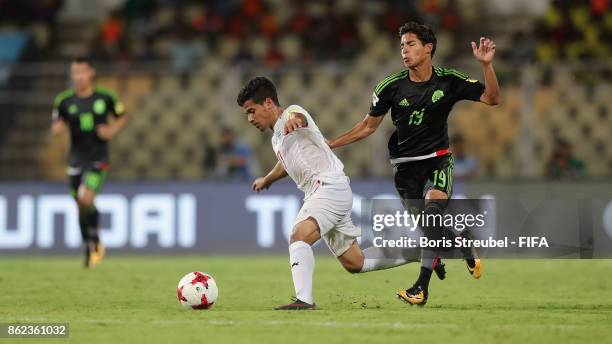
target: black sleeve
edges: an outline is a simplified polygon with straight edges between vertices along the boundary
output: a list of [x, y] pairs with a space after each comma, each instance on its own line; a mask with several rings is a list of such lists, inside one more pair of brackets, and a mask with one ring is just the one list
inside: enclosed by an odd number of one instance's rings
[[52, 111], [52, 120], [54, 121], [60, 119], [66, 120], [67, 116], [66, 111], [63, 100], [64, 98], [60, 95], [55, 99], [54, 104]]
[[107, 99], [107, 104], [110, 111], [115, 117], [119, 117], [124, 115], [125, 111], [125, 108], [122, 102], [117, 98], [115, 94], [111, 94]]
[[391, 91], [392, 87], [388, 86], [377, 92], [376, 93], [376, 89], [372, 94], [372, 100], [369, 112], [369, 115], [375, 117], [383, 116], [388, 112], [392, 105]]
[[457, 100], [464, 100], [479, 101], [481, 96], [485, 90], [485, 86], [479, 81], [468, 77], [464, 78], [455, 77], [455, 88], [457, 91]]

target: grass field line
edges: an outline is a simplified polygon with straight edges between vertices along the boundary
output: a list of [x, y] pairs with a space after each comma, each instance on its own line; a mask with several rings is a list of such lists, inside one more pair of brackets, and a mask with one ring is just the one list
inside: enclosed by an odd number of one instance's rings
[[[148, 323], [164, 325], [165, 324], [184, 324], [187, 322], [194, 322], [217, 326], [237, 326], [252, 325], [275, 326], [285, 326], [292, 325], [322, 327], [347, 328], [403, 328], [407, 329], [422, 328], [457, 328], [464, 327], [464, 324], [436, 323], [417, 323], [395, 322], [353, 322], [331, 321], [314, 321], [298, 319], [294, 320], [217, 320], [213, 319], [207, 320], [201, 319], [197, 319], [185, 321], [184, 319], [180, 320], [156, 320], [149, 322], [136, 322], [139, 323]], [[577, 329], [586, 327], [593, 328], [593, 323], [587, 326], [572, 324], [526, 324], [518, 327], [538, 329], [543, 328], [566, 329]], [[499, 329], [518, 326], [515, 324], [509, 325], [505, 324], [487, 326], [488, 329]], [[83, 320], [83, 322], [96, 322], [91, 320]], [[116, 322], [121, 323], [121, 321]]]
[[[13, 319], [9, 322], [59, 322], [94, 324], [108, 324], [151, 325], [184, 325], [190, 323], [196, 323], [201, 325], [222, 326], [244, 326], [248, 325], [263, 326], [289, 326], [294, 325], [316, 327], [339, 328], [377, 328], [400, 329], [431, 328], [461, 328], [465, 326], [461, 324], [439, 323], [415, 323], [393, 322], [353, 322], [331, 321], [315, 321], [299, 319], [293, 320], [227, 320], [205, 319], [188, 319], [140, 321], [128, 319], [123, 320], [113, 319], [86, 319], [71, 321], [59, 321], [55, 319], [43, 318], [22, 318], [20, 319]], [[518, 327], [525, 329], [543, 329], [574, 330], [583, 328], [604, 327], [608, 327], [603, 325], [600, 326], [592, 324], [587, 325], [567, 324], [502, 324], [486, 325], [486, 329], [505, 329]], [[0, 319], [1, 322], [7, 322], [7, 319]]]

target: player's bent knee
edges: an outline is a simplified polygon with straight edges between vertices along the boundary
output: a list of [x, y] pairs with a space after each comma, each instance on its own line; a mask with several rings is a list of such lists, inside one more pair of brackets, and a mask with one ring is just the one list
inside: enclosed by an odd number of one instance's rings
[[90, 203], [87, 198], [88, 197], [83, 197], [79, 196], [78, 198], [77, 196], [77, 202], [79, 207], [82, 208], [86, 208], [90, 207]]
[[293, 243], [299, 241], [305, 241], [303, 240], [305, 236], [300, 232], [298, 230], [294, 230], [291, 234], [290, 239], [290, 243]]
[[79, 195], [77, 198], [77, 202], [79, 207], [86, 208], [91, 208], [94, 204], [94, 197], [92, 197], [86, 194], [82, 195]]
[[311, 245], [320, 239], [320, 231], [318, 225], [314, 219], [309, 218], [297, 224], [296, 224], [290, 236], [290, 243], [299, 241], [303, 241]]
[[426, 199], [431, 200], [445, 200], [449, 198], [447, 193], [444, 192], [439, 190], [433, 189], [431, 190], [429, 190], [426, 195]]

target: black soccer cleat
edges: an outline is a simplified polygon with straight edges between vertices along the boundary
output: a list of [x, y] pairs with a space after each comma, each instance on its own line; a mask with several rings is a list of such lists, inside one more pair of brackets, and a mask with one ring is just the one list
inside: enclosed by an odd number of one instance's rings
[[432, 266], [432, 270], [436, 273], [436, 275], [440, 280], [444, 280], [446, 276], [445, 264], [442, 261], [440, 257], [436, 257], [433, 262]]
[[313, 304], [309, 304], [294, 297], [292, 299], [293, 302], [289, 304], [279, 306], [274, 308], [276, 310], [315, 310], [317, 305]]
[[423, 306], [427, 303], [428, 297], [428, 293], [427, 289], [423, 289], [421, 285], [415, 285], [407, 290], [403, 290], [397, 293], [398, 298], [411, 305]]

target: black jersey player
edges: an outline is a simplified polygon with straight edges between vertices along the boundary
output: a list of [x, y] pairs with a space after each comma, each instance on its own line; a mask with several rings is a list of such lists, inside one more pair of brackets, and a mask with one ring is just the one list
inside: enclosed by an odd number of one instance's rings
[[95, 81], [95, 69], [87, 59], [78, 58], [71, 63], [70, 72], [73, 87], [62, 92], [55, 99], [52, 117], [52, 134], [58, 134], [69, 128], [71, 145], [68, 162], [67, 173], [69, 178], [70, 190], [78, 205], [80, 227], [85, 247], [85, 267], [93, 267], [98, 264], [104, 255], [104, 248], [99, 239], [98, 230], [99, 215], [94, 203], [94, 198], [100, 191], [104, 183], [109, 166], [108, 151], [108, 143], [121, 129], [126, 124], [127, 118], [124, 114], [124, 107], [112, 91], [96, 86]]
[[[390, 159], [394, 169], [394, 180], [396, 188], [406, 208], [411, 207], [411, 200], [425, 199], [422, 211], [426, 214], [442, 214], [452, 191], [452, 177], [453, 161], [449, 146], [447, 119], [454, 104], [461, 100], [479, 101], [489, 105], [497, 105], [500, 100], [499, 87], [492, 63], [495, 52], [495, 43], [481, 36], [479, 44], [471, 43], [474, 57], [483, 66], [484, 84], [455, 70], [432, 66], [432, 60], [436, 47], [436, 37], [428, 27], [411, 21], [399, 29], [401, 55], [406, 69], [385, 78], [375, 87], [369, 114], [349, 131], [328, 142], [331, 148], [346, 145], [369, 136], [376, 130], [389, 109], [396, 129], [390, 138], [388, 144]], [[428, 297], [428, 287], [433, 268], [439, 261], [438, 252], [423, 249], [421, 260], [421, 272], [416, 282], [411, 288], [399, 292], [397, 296], [411, 304], [425, 305]], [[481, 273], [481, 263], [479, 259], [464, 252], [469, 272], [478, 279]], [[423, 228], [428, 239], [438, 239], [442, 237], [442, 228]]]

